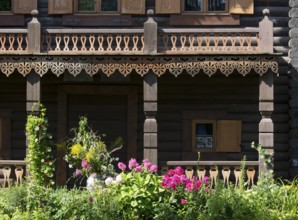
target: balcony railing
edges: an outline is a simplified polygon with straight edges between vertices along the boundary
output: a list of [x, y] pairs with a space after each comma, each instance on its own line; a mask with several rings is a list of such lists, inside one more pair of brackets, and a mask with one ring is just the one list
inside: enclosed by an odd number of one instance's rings
[[245, 170], [245, 174], [247, 181], [249, 187], [254, 185], [257, 176], [256, 171], [259, 165], [259, 161], [244, 161], [246, 162], [238, 161], [198, 161], [200, 162], [194, 161], [169, 161], [162, 163], [161, 173], [166, 174], [169, 169], [179, 166], [184, 167], [186, 175], [190, 180], [194, 177], [201, 180], [206, 176], [210, 177], [212, 184], [216, 184], [217, 179], [222, 179], [225, 185], [229, 186], [230, 182], [234, 182], [236, 188], [239, 184], [242, 170], [241, 169], [242, 164], [244, 164]]
[[1, 183], [3, 187], [8, 186], [10, 186], [14, 181], [18, 184], [21, 184], [23, 180], [25, 173], [26, 162], [22, 160], [0, 160], [0, 185]]
[[205, 54], [256, 54], [271, 53], [273, 50], [273, 25], [266, 14], [265, 17], [260, 23], [258, 28], [216, 28], [210, 29], [186, 28], [166, 28], [158, 27], [156, 22], [149, 19], [153, 25], [148, 25], [144, 24], [144, 28], [110, 29], [82, 29], [76, 28], [70, 29], [60, 28], [62, 29], [45, 28], [43, 29], [35, 16], [28, 25], [28, 29], [0, 29], [0, 54], [30, 54], [47, 55], [51, 54], [58, 55], [78, 55], [82, 54], [87, 55], [115, 55], [168, 54], [172, 55], [179, 54], [192, 54], [196, 55]]

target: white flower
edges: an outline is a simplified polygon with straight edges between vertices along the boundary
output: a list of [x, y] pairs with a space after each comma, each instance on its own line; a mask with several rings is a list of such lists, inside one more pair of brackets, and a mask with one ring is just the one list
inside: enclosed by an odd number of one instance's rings
[[74, 167], [70, 164], [69, 163], [69, 168], [73, 168]]
[[114, 180], [112, 177], [108, 177], [105, 181], [105, 183], [107, 186], [113, 184]]
[[120, 174], [118, 176], [117, 174], [116, 181], [118, 183], [122, 183], [123, 179], [122, 181], [122, 178]]

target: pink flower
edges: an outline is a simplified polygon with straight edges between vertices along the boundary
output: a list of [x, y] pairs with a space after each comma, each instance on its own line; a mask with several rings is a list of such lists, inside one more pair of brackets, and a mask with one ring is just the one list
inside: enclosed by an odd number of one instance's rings
[[146, 169], [150, 169], [150, 168], [152, 164], [150, 162], [146, 162], [145, 164], [144, 162], [144, 166]]
[[118, 168], [122, 170], [123, 172], [126, 168], [126, 165], [124, 163], [120, 162], [118, 164]]
[[187, 200], [185, 199], [181, 199], [181, 204], [183, 205], [187, 204]]
[[202, 183], [202, 181], [201, 180], [197, 180], [195, 183], [195, 189], [196, 191], [201, 187]]
[[172, 176], [176, 174], [175, 170], [171, 169], [170, 169], [168, 173], [169, 176]]
[[184, 174], [184, 170], [179, 166], [175, 168], [175, 171], [177, 175], [181, 175]]
[[209, 182], [210, 180], [210, 178], [206, 176], [203, 178], [203, 182]]
[[149, 160], [147, 159], [145, 159], [141, 161], [144, 163], [144, 164], [149, 162]]
[[136, 172], [141, 172], [142, 168], [142, 166], [138, 165], [140, 166], [138, 166], [135, 168]]
[[193, 191], [193, 182], [191, 181], [187, 183], [186, 186], [186, 190], [191, 191]]
[[77, 169], [76, 168], [75, 175], [75, 176], [79, 176], [83, 175], [83, 172], [81, 170]]
[[86, 160], [84, 159], [83, 159], [81, 164], [82, 168], [89, 169], [91, 168], [88, 164]]
[[150, 168], [150, 172], [156, 172], [158, 170], [158, 166], [156, 165], [152, 165]]
[[136, 159], [131, 158], [129, 162], [129, 165], [128, 166], [130, 170], [131, 170], [136, 167], [139, 166], [139, 165], [136, 160]]

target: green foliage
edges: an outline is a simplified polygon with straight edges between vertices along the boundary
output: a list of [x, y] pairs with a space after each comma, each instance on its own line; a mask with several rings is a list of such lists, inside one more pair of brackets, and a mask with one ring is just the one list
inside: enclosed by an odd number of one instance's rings
[[[164, 189], [160, 185], [161, 181], [161, 177], [154, 172], [150, 171], [150, 167], [145, 168], [144, 164], [140, 167], [139, 165], [140, 170], [134, 169], [130, 172], [127, 173], [121, 172], [122, 181], [111, 186], [111, 191], [118, 201], [121, 207], [121, 211], [125, 219], [151, 219], [154, 215], [154, 211], [162, 201]], [[148, 165], [152, 163], [147, 162]]]
[[265, 150], [261, 144], [255, 145], [254, 141], [253, 143], [252, 141], [251, 146], [252, 148], [257, 150], [259, 154], [259, 159], [264, 160], [264, 164], [267, 169], [268, 169], [271, 174], [273, 173], [272, 166], [273, 168], [273, 155], [267, 153], [266, 148]]
[[27, 171], [29, 175], [28, 179], [34, 184], [41, 186], [50, 186], [54, 185], [53, 176], [54, 176], [55, 166], [52, 154], [52, 149], [50, 143], [52, 136], [48, 132], [48, 121], [46, 117], [46, 110], [40, 103], [40, 108], [37, 114], [33, 112], [27, 116], [26, 131], [27, 138], [29, 142], [28, 147], [28, 153], [25, 160], [28, 162]]

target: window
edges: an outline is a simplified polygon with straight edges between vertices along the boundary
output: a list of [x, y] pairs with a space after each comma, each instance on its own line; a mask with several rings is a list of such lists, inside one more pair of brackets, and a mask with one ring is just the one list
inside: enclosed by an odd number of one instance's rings
[[193, 151], [205, 151], [226, 152], [240, 152], [241, 134], [241, 121], [237, 120], [192, 120], [192, 147]]
[[193, 149], [198, 150], [213, 150], [215, 146], [215, 136], [216, 126], [215, 121], [208, 120], [210, 121], [202, 120], [194, 120], [192, 125], [193, 135]]
[[77, 9], [76, 10], [77, 13], [111, 13], [120, 12], [120, 4], [119, 0], [77, 0], [76, 5]]
[[0, 12], [11, 12], [12, 10], [12, 1], [10, 0], [1, 0], [0, 3]]
[[214, 13], [227, 12], [227, 10], [228, 0], [184, 0], [184, 12], [191, 12], [210, 13]]

